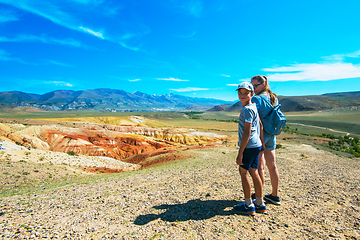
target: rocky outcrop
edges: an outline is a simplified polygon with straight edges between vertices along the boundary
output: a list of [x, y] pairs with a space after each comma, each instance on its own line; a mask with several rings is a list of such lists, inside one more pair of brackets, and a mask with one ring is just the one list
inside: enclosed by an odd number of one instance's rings
[[82, 127], [77, 128], [61, 127], [57, 125], [27, 126], [20, 124], [0, 124], [0, 131], [1, 135], [25, 147], [51, 151], [93, 156], [104, 156], [133, 163], [140, 164], [149, 157], [182, 150], [187, 149], [183, 146], [215, 145], [228, 140], [227, 136], [201, 132], [187, 129], [160, 129], [141, 126], [123, 126], [113, 125], [87, 124]]

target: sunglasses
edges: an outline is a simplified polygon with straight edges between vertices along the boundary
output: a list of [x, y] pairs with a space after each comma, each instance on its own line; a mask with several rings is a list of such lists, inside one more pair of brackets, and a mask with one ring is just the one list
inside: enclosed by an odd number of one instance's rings
[[253, 85], [254, 89], [258, 86], [262, 84], [261, 82], [261, 84], [257, 84]]

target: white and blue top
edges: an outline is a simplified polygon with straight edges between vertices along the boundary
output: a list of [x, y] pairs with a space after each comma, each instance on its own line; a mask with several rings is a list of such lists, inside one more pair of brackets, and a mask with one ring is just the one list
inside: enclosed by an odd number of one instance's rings
[[257, 148], [262, 146], [262, 144], [260, 138], [260, 127], [258, 113], [256, 106], [254, 103], [250, 103], [242, 108], [242, 109], [239, 116], [239, 126], [238, 124], [239, 141], [238, 143], [240, 147], [240, 145], [242, 137], [244, 132], [245, 122], [251, 123], [251, 127], [250, 138], [247, 144], [246, 148]]

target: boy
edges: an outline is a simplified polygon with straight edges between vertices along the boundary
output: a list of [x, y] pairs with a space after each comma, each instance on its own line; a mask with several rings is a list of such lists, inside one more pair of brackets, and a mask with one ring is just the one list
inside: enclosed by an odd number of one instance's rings
[[[260, 178], [258, 174], [258, 156], [261, 150], [262, 142], [260, 139], [260, 134], [261, 128], [257, 109], [255, 104], [251, 102], [251, 99], [254, 94], [254, 89], [250, 82], [242, 82], [237, 88], [239, 100], [242, 102], [243, 107], [239, 116], [239, 146], [240, 146], [236, 162], [239, 166], [239, 171], [241, 178], [243, 191], [245, 196], [245, 202], [238, 204], [233, 208], [243, 214], [251, 215], [255, 215], [255, 212], [266, 213], [266, 207], [262, 198], [262, 186]], [[252, 203], [251, 196], [251, 185], [248, 172], [251, 176], [254, 184], [256, 200]]]

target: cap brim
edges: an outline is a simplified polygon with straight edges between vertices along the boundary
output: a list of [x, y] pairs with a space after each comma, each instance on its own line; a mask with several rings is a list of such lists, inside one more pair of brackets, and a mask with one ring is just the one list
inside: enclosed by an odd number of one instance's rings
[[235, 90], [236, 91], [237, 91], [242, 88], [247, 90], [251, 92], [252, 92], [252, 90], [244, 87], [241, 87]]

